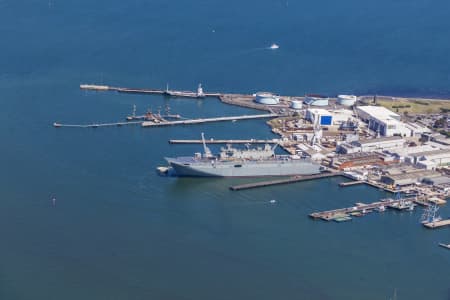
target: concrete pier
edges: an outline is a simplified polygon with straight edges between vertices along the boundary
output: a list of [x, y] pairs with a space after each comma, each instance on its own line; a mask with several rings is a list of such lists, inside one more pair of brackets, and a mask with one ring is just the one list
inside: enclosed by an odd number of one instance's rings
[[224, 117], [206, 118], [192, 119], [172, 121], [160, 122], [154, 122], [148, 121], [142, 123], [142, 127], [153, 127], [173, 125], [184, 125], [197, 124], [215, 122], [229, 121], [240, 120], [257, 119], [264, 118], [273, 118], [279, 116], [276, 114], [262, 114], [258, 115], [250, 115], [236, 116]]
[[258, 182], [246, 184], [231, 186], [230, 189], [234, 191], [236, 191], [255, 188], [264, 187], [276, 185], [286, 184], [299, 182], [311, 180], [338, 176], [342, 176], [342, 174], [340, 173], [325, 172], [325, 173], [318, 174], [312, 175], [296, 176], [285, 179], [274, 180]]
[[57, 128], [64, 128], [62, 127], [69, 128], [89, 128], [108, 127], [119, 126], [132, 125], [141, 124], [144, 122], [140, 121], [142, 122], [120, 122], [106, 123], [102, 123], [82, 124], [70, 124], [56, 123], [58, 122], [53, 123], [53, 126]]
[[[235, 140], [213, 139], [204, 140], [206, 144], [276, 144], [280, 142], [277, 140], [267, 140], [251, 139]], [[171, 144], [201, 144], [204, 142], [201, 140], [182, 140], [173, 139], [169, 140], [170, 145]]]
[[391, 199], [385, 199], [385, 201], [373, 202], [374, 203], [356, 205], [351, 207], [342, 208], [333, 210], [312, 213], [308, 216], [315, 219], [322, 219], [328, 221], [332, 220], [336, 217], [358, 213], [366, 213], [375, 209], [384, 209], [388, 207], [398, 205], [402, 201], [404, 201], [404, 199], [395, 200]]
[[424, 223], [423, 225], [426, 227], [431, 229], [438, 228], [446, 226], [450, 226], [450, 219], [446, 219], [448, 220], [435, 221], [435, 222]]

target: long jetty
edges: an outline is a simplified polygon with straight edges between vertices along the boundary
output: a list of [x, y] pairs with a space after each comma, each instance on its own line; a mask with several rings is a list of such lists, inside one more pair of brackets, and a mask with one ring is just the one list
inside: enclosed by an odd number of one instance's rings
[[131, 121], [133, 122], [123, 122], [103, 123], [81, 124], [70, 124], [56, 123], [58, 122], [53, 123], [53, 126], [57, 128], [65, 127], [70, 128], [89, 128], [108, 127], [119, 126], [132, 125], [141, 124], [144, 122], [140, 121], [141, 122], [135, 121]]
[[194, 92], [190, 91], [175, 91], [158, 89], [140, 88], [135, 88], [117, 87], [105, 85], [81, 84], [79, 88], [83, 90], [102, 91], [114, 91], [122, 93], [147, 94], [157, 94], [178, 97], [198, 98], [205, 97], [219, 97], [223, 94], [217, 93], [204, 93], [202, 96], [198, 95]]
[[58, 128], [62, 127], [83, 128], [91, 128], [104, 127], [119, 126], [139, 124], [143, 127], [156, 127], [176, 125], [188, 125], [205, 123], [214, 122], [218, 122], [234, 120], [243, 120], [265, 118], [272, 118], [278, 116], [277, 114], [271, 114], [249, 115], [226, 117], [208, 118], [192, 119], [169, 121], [153, 122], [155, 121], [139, 121], [117, 122], [103, 123], [81, 124], [67, 124], [54, 122], [53, 126]]
[[339, 176], [343, 176], [343, 174], [339, 172], [324, 172], [324, 173], [312, 175], [300, 176], [294, 176], [286, 179], [282, 179], [258, 182], [239, 185], [231, 186], [230, 189], [236, 191], [256, 188], [277, 185], [287, 184], [299, 182], [312, 180], [332, 177]]
[[[249, 139], [244, 139], [236, 140], [228, 139], [230, 140], [222, 139], [210, 139], [205, 141], [206, 144], [277, 144], [281, 141], [274, 139], [276, 140], [271, 140]], [[202, 140], [194, 139], [190, 140], [186, 140], [170, 139], [169, 142], [171, 144], [202, 144], [203, 142]]]
[[172, 121], [158, 122], [147, 121], [142, 123], [142, 127], [153, 127], [157, 126], [178, 125], [184, 125], [197, 124], [213, 122], [231, 121], [238, 120], [258, 119], [261, 118], [273, 118], [278, 116], [278, 114], [271, 113], [269, 114], [250, 115], [236, 116], [222, 117], [206, 118], [192, 119]]

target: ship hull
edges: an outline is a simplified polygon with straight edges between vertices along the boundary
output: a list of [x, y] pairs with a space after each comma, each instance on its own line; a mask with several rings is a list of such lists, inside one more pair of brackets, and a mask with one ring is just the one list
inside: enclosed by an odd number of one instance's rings
[[172, 159], [168, 158], [166, 159], [174, 170], [177, 176], [202, 177], [254, 177], [277, 176], [309, 175], [321, 173], [321, 166], [317, 164], [307, 160], [275, 161], [256, 161], [234, 162], [218, 162], [214, 161], [204, 162], [184, 162], [177, 159]]

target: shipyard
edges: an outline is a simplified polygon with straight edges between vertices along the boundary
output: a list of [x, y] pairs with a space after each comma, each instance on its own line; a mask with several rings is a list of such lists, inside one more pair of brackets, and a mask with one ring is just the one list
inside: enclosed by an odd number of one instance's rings
[[[266, 179], [230, 186], [233, 192], [335, 177], [345, 178], [338, 186], [345, 188], [363, 184], [388, 192], [394, 196], [370, 203], [356, 202], [355, 206], [308, 213], [309, 218], [330, 221], [343, 222], [375, 212], [383, 212], [388, 209], [411, 211], [417, 206], [424, 207], [421, 223], [425, 228], [434, 229], [450, 225], [450, 219], [445, 219], [436, 214], [440, 206], [445, 205], [450, 194], [450, 145], [447, 114], [450, 110], [450, 100], [438, 99], [400, 98], [376, 95], [339, 95], [332, 97], [316, 94], [307, 94], [300, 96], [284, 96], [265, 91], [252, 94], [207, 93], [199, 83], [197, 91], [185, 91], [138, 88], [129, 88], [81, 84], [80, 89], [89, 91], [160, 95], [171, 98], [196, 99], [200, 101], [216, 98], [225, 104], [267, 112], [263, 114], [191, 119], [182, 118], [180, 114], [172, 115], [167, 112], [165, 116], [149, 112], [137, 117], [135, 105], [132, 116], [126, 116], [126, 122], [83, 125], [75, 125], [55, 123], [54, 127], [95, 127], [131, 124], [138, 124], [143, 127], [158, 127], [168, 125], [193, 125], [208, 122], [242, 121], [253, 119], [270, 119], [265, 123], [278, 138], [266, 139], [256, 139], [249, 135], [247, 139], [219, 139], [201, 134], [201, 139], [170, 139], [169, 144], [199, 144], [203, 151], [190, 156], [167, 158], [168, 166], [159, 166], [156, 171], [165, 176], [192, 177], [283, 177], [279, 179]], [[206, 144], [223, 144], [220, 154], [214, 155]], [[278, 145], [287, 154], [279, 155], [275, 151]], [[231, 146], [244, 145], [244, 149]]]
[[2, 1], [3, 54], [0, 80], [2, 121], [0, 226], [2, 239], [0, 300], [94, 299], [249, 300], [297, 299], [316, 300], [450, 300], [450, 38], [450, 1], [179, 1], [46, 1]]

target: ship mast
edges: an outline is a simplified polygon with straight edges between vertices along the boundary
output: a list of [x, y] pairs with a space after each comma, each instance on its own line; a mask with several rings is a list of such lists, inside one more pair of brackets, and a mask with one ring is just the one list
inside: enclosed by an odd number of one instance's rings
[[204, 151], [204, 156], [207, 158], [212, 158], [213, 156], [210, 150], [206, 145], [205, 139], [204, 137], [204, 133], [202, 132], [201, 134], [202, 140]]

